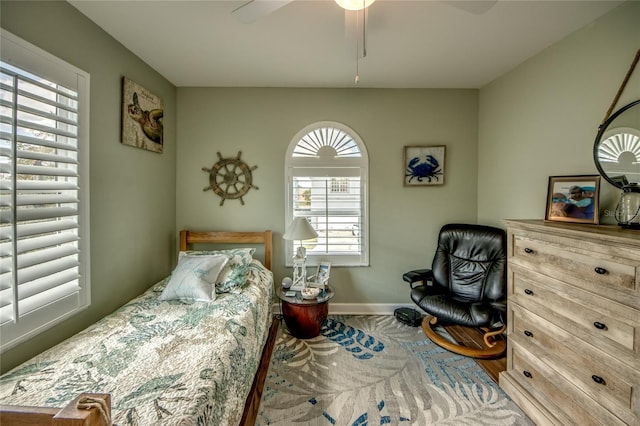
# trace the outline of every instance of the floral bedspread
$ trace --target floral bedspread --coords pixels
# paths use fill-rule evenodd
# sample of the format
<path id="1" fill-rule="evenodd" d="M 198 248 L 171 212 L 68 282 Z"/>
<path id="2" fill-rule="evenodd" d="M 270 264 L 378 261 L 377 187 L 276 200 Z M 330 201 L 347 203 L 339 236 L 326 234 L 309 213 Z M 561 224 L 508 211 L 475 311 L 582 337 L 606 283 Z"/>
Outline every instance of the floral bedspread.
<path id="1" fill-rule="evenodd" d="M 271 322 L 273 279 L 271 272 L 254 260 L 249 269 L 249 283 L 240 294 L 227 293 L 218 295 L 214 302 L 186 304 L 178 301 L 157 301 L 158 296 L 165 284 L 166 279 L 103 319 L 76 335 L 19 366 L 0 377 L 0 404 L 62 407 L 82 392 L 110 393 L 112 398 L 112 421 L 118 425 L 236 425 L 240 422 L 246 398 L 251 387 Z"/>

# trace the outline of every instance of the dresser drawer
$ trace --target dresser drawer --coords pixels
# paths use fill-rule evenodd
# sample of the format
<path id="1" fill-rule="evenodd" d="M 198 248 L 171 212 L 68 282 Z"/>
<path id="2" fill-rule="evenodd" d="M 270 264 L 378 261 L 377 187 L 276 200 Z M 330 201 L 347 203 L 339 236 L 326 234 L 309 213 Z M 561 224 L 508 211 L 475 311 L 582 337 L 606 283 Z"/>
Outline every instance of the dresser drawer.
<path id="1" fill-rule="evenodd" d="M 634 407 L 635 394 L 640 388 L 640 375 L 637 370 L 608 355 L 605 347 L 599 349 L 577 338 L 565 330 L 558 327 L 545 319 L 514 304 L 510 307 L 514 311 L 509 335 L 510 341 L 516 343 L 540 359 L 544 359 L 545 364 L 555 371 L 568 382 L 611 411 L 618 414 L 621 418 L 630 424 L 637 424 L 639 419 Z"/>
<path id="2" fill-rule="evenodd" d="M 511 348 L 509 352 L 512 367 L 507 373 L 523 387 L 527 390 L 552 413 L 559 417 L 564 425 L 577 425 L 581 426 L 592 425 L 626 425 L 623 421 L 605 409 L 593 403 L 585 403 L 586 395 L 580 395 L 580 391 L 576 389 L 573 394 L 567 394 L 565 390 L 573 388 L 572 384 L 559 377 L 555 371 L 544 364 L 533 354 L 516 344 L 510 342 Z"/>
<path id="3" fill-rule="evenodd" d="M 564 283 L 533 271 L 526 270 L 516 265 L 510 265 L 510 273 L 509 277 L 512 283 L 509 287 L 511 300 L 536 313 L 543 316 L 548 309 L 552 311 L 562 319 L 558 324 L 590 341 L 594 340 L 601 345 L 616 345 L 638 357 L 640 350 L 640 311 L 618 303 L 611 301 L 604 297 Z"/>
<path id="4" fill-rule="evenodd" d="M 512 235 L 512 243 L 509 253 L 509 262 L 519 264 L 553 278 L 566 282 L 634 307 L 640 307 L 640 259 L 630 259 L 587 250 L 578 239 L 554 237 L 552 242 L 517 233 Z"/>

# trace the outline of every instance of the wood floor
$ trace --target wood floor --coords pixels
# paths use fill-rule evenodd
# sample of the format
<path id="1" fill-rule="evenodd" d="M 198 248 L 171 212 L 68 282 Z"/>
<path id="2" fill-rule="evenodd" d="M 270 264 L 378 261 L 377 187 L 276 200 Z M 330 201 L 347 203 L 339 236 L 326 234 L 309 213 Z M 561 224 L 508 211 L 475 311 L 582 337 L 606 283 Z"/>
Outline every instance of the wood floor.
<path id="1" fill-rule="evenodd" d="M 481 331 L 472 328 L 453 325 L 445 327 L 446 331 L 459 343 L 472 347 L 483 348 L 483 335 Z M 500 372 L 506 370 L 506 352 L 503 356 L 493 359 L 477 359 L 475 360 L 481 368 L 483 368 L 496 384 L 498 381 L 498 376 Z"/>

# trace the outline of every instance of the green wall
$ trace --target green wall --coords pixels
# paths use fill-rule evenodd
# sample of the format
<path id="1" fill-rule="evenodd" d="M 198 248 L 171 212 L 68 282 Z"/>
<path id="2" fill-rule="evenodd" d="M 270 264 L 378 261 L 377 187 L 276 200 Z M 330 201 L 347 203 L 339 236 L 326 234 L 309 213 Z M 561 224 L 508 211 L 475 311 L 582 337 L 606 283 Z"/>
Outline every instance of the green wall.
<path id="1" fill-rule="evenodd" d="M 478 200 L 478 218 L 480 222 L 499 225 L 502 218 L 513 218 L 544 219 L 548 176 L 598 174 L 593 159 L 593 146 L 598 129 L 640 46 L 640 1 L 629 1 L 542 52 L 480 90 Z M 602 223 L 616 223 L 612 216 L 620 191 L 602 178 L 600 211 Z M 640 64 L 629 81 L 617 105 L 617 109 L 640 97 Z"/>
<path id="2" fill-rule="evenodd" d="M 117 308 L 169 273 L 174 257 L 175 239 L 176 90 L 174 86 L 86 18 L 66 2 L 1 1 L 0 10 L 2 28 L 55 55 L 90 74 L 90 217 L 92 304 L 88 309 L 61 324 L 2 354 L 2 372 L 74 334 Z M 164 124 L 164 153 L 158 154 L 120 144 L 121 79 L 124 75 L 163 98 L 165 107 Z"/>
<path id="3" fill-rule="evenodd" d="M 178 88 L 177 224 L 179 228 L 249 229 L 254 230 L 271 229 L 274 233 L 274 273 L 277 284 L 286 275 L 291 275 L 291 268 L 285 268 L 282 234 L 286 226 L 284 216 L 284 164 L 286 149 L 298 131 L 316 121 L 335 121 L 345 124 L 359 134 L 368 149 L 370 173 L 369 189 L 371 250 L 369 267 L 332 268 L 331 281 L 338 289 L 331 304 L 403 303 L 410 303 L 408 287 L 400 277 L 407 270 L 426 267 L 433 256 L 438 229 L 450 221 L 476 222 L 476 203 L 478 90 L 316 89 L 239 88 Z M 218 159 L 216 153 L 220 152 L 223 157 L 235 156 L 241 149 L 243 161 L 259 167 L 253 172 L 253 180 L 260 190 L 249 190 L 243 207 L 239 201 L 228 200 L 220 207 L 220 197 L 202 189 L 208 186 L 208 174 L 202 171 L 202 167 L 210 168 Z M 403 187 L 403 146 L 420 145 L 446 145 L 445 185 L 430 187 Z"/>
<path id="4" fill-rule="evenodd" d="M 599 125 L 640 43 L 640 2 L 630 1 L 546 50 L 480 90 L 293 89 L 249 88 L 176 88 L 65 2 L 0 1 L 1 27 L 91 73 L 91 232 L 93 303 L 90 309 L 26 343 L 1 355 L 3 371 L 71 335 L 110 312 L 170 272 L 175 257 L 177 228 L 274 230 L 274 270 L 277 282 L 292 272 L 284 266 L 282 234 L 284 230 L 284 154 L 297 131 L 316 121 L 338 121 L 354 129 L 366 143 L 370 160 L 369 186 L 371 250 L 370 267 L 332 269 L 332 282 L 338 290 L 334 303 L 357 309 L 357 304 L 409 304 L 407 285 L 401 282 L 402 272 L 429 265 L 439 229 L 445 222 L 462 221 L 500 225 L 503 218 L 543 218 L 548 176 L 593 173 L 592 146 Z M 120 77 L 127 76 L 165 99 L 165 152 L 160 155 L 120 145 Z M 221 208 L 218 197 L 202 190 L 208 183 L 203 167 L 210 167 L 217 159 L 216 152 L 233 157 L 239 150 L 248 165 L 258 165 L 253 181 L 261 189 L 248 192 L 244 206 L 229 199 Z M 402 146 L 446 144 L 446 183 L 441 187 L 403 188 Z M 636 71 L 618 105 L 640 98 L 640 70 Z M 611 209 L 618 192 L 603 182 L 603 209 Z"/>

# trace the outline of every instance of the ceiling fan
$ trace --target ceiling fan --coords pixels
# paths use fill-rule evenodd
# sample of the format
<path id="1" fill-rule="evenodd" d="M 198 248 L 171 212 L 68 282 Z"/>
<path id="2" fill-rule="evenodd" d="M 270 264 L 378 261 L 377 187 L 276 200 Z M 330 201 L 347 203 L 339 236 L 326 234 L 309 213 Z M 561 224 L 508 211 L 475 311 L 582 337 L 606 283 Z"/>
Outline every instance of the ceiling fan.
<path id="1" fill-rule="evenodd" d="M 231 12 L 232 16 L 242 23 L 251 23 L 256 21 L 260 18 L 273 12 L 293 1 L 294 0 L 250 0 Z"/>
<path id="2" fill-rule="evenodd" d="M 335 0 L 336 3 L 345 10 L 345 29 L 351 28 L 355 28 L 355 34 L 348 31 L 345 34 L 347 38 L 356 40 L 355 47 L 356 66 L 355 73 L 355 83 L 359 84 L 359 57 L 365 58 L 367 54 L 367 9 L 377 0 Z M 251 23 L 285 6 L 295 0 L 250 0 L 234 10 L 231 13 L 237 20 L 243 23 Z M 440 0 L 446 3 L 474 14 L 482 14 L 489 10 L 499 0 L 460 0 L 448 1 Z"/>
<path id="3" fill-rule="evenodd" d="M 232 11 L 231 13 L 239 22 L 246 23 L 251 23 L 285 6 L 295 0 L 248 0 L 248 1 Z M 443 1 L 445 3 L 473 14 L 483 14 L 493 7 L 498 0 L 455 0 L 453 1 Z M 346 10 L 361 10 L 370 6 L 376 0 L 336 0 L 337 3 Z"/>
<path id="4" fill-rule="evenodd" d="M 345 9 L 345 28 L 355 28 L 356 34 L 362 28 L 361 32 L 362 38 L 361 40 L 356 36 L 355 50 L 356 62 L 355 83 L 359 83 L 359 57 L 366 58 L 367 23 L 367 9 L 376 0 L 334 0 L 338 5 Z M 250 0 L 232 11 L 232 15 L 239 21 L 243 23 L 251 23 L 285 6 L 294 0 Z M 353 37 L 346 34 L 348 39 Z"/>

